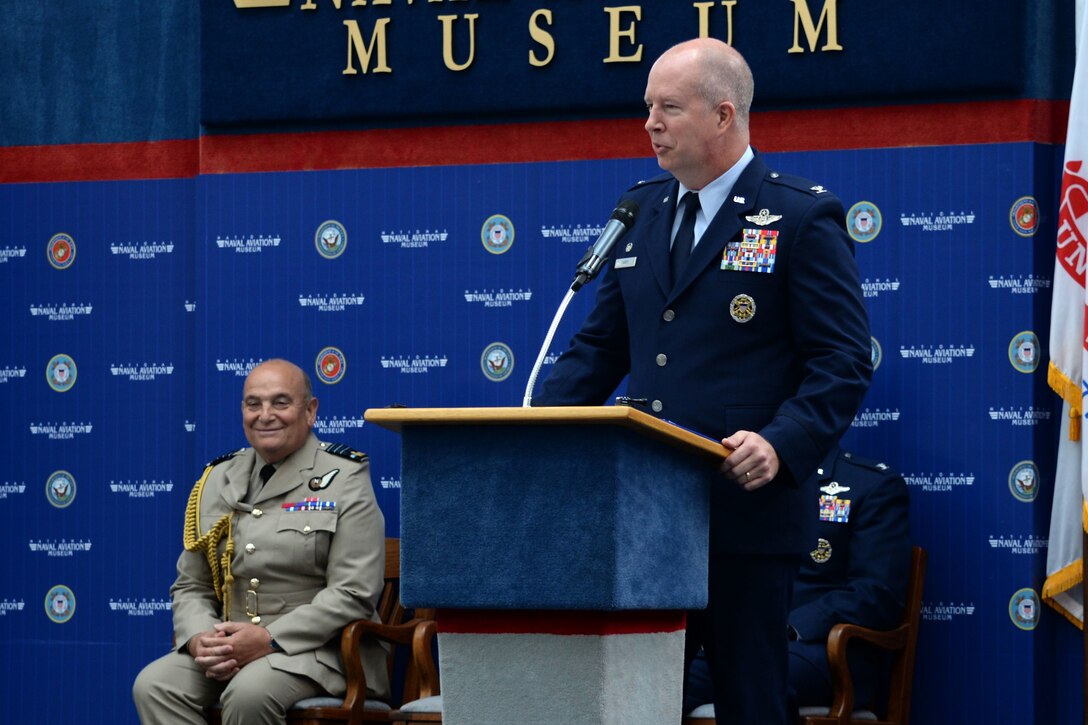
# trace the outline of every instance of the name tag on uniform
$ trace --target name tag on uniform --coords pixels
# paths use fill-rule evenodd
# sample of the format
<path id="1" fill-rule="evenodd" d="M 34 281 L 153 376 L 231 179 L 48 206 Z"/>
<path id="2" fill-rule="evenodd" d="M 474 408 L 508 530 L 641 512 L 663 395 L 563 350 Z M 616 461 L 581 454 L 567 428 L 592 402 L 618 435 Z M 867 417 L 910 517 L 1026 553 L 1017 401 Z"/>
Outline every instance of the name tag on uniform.
<path id="1" fill-rule="evenodd" d="M 637 257 L 628 257 L 624 258 L 619 258 L 615 260 L 614 268 L 619 269 L 634 267 L 636 265 Z"/>

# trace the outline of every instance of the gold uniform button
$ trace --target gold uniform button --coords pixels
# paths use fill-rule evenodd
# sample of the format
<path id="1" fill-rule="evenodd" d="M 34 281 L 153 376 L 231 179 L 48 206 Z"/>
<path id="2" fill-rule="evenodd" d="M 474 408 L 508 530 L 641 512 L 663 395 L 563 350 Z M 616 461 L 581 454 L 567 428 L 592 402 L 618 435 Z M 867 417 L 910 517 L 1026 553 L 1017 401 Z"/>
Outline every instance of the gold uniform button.
<path id="1" fill-rule="evenodd" d="M 255 552 L 256 548 L 254 544 L 250 543 L 245 545 L 245 550 L 247 554 L 251 554 Z"/>
<path id="2" fill-rule="evenodd" d="M 261 616 L 257 615 L 252 617 L 251 618 L 251 623 L 255 624 L 259 624 L 261 621 Z"/>
<path id="3" fill-rule="evenodd" d="M 255 589 L 259 588 L 260 582 L 261 581 L 257 578 L 251 578 L 250 582 L 250 587 L 251 589 Z"/>
<path id="4" fill-rule="evenodd" d="M 308 525 L 307 525 L 303 528 L 303 532 L 306 533 L 310 533 L 312 530 L 310 526 Z"/>
<path id="5" fill-rule="evenodd" d="M 263 510 L 259 508 L 254 508 L 252 512 L 252 515 L 257 518 L 260 518 L 263 514 Z"/>

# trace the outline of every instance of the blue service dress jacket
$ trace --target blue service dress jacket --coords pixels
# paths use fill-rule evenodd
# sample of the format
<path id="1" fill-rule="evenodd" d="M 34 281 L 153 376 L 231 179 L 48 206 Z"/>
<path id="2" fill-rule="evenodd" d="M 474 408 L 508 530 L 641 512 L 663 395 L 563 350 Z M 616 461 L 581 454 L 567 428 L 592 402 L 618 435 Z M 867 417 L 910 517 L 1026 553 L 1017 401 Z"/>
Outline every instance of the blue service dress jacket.
<path id="1" fill-rule="evenodd" d="M 674 288 L 670 281 L 669 246 L 679 184 L 669 173 L 636 185 L 623 195 L 639 204 L 638 221 L 616 245 L 601 281 L 593 310 L 532 401 L 534 405 L 595 405 L 605 403 L 626 375 L 628 396 L 646 400 L 646 411 L 718 440 L 739 430 L 757 431 L 774 446 L 782 465 L 777 480 L 751 493 L 723 480 L 711 490 L 711 550 L 722 552 L 798 553 L 802 546 L 797 488 L 850 425 L 871 379 L 871 344 L 857 268 L 841 202 L 831 192 L 809 181 L 770 170 L 757 152 L 700 239 Z"/>
<path id="2" fill-rule="evenodd" d="M 831 628 L 840 621 L 877 629 L 889 629 L 898 623 L 904 606 L 910 571 L 909 489 L 901 475 L 882 463 L 859 458 L 835 448 L 803 487 L 803 503 L 808 544 L 794 587 L 794 599 L 789 621 L 799 640 L 791 643 L 791 653 L 806 659 L 824 675 L 824 681 L 809 688 L 798 682 L 798 692 L 815 692 L 822 686 L 830 693 L 830 675 L 826 655 L 826 641 Z M 876 653 L 852 645 L 850 663 L 858 694 L 864 696 L 872 691 L 882 664 Z"/>

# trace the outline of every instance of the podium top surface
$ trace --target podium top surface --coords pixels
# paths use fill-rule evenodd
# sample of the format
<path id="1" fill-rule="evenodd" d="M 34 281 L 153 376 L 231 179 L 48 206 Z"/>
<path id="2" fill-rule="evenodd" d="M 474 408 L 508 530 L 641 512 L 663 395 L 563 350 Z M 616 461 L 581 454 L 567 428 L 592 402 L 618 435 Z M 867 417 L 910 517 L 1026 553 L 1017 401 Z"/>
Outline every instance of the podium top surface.
<path id="1" fill-rule="evenodd" d="M 560 407 L 489 407 L 467 408 L 372 408 L 365 411 L 364 420 L 399 433 L 405 426 L 512 425 L 614 425 L 629 428 L 670 444 L 720 460 L 728 456 L 728 451 L 717 441 L 627 406 L 564 406 Z"/>

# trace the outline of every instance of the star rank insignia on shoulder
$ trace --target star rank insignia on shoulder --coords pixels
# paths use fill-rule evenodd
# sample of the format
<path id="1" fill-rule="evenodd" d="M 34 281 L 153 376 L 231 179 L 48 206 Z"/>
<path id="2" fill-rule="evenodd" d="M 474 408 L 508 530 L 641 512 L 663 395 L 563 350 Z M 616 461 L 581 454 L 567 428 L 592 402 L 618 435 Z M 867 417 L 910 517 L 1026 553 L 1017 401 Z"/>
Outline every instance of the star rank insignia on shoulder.
<path id="1" fill-rule="evenodd" d="M 367 454 L 356 450 L 347 445 L 341 444 L 322 442 L 319 447 L 325 452 L 360 463 L 368 460 Z"/>
<path id="2" fill-rule="evenodd" d="M 763 226 L 776 222 L 782 219 L 782 215 L 772 214 L 765 208 L 760 210 L 758 214 L 745 216 L 745 219 L 750 222 L 758 225 Z"/>
<path id="3" fill-rule="evenodd" d="M 243 449 L 237 449 L 221 455 L 211 460 L 206 464 L 206 468 L 213 467 L 232 458 L 242 452 Z"/>

